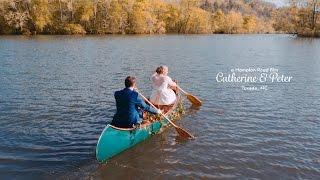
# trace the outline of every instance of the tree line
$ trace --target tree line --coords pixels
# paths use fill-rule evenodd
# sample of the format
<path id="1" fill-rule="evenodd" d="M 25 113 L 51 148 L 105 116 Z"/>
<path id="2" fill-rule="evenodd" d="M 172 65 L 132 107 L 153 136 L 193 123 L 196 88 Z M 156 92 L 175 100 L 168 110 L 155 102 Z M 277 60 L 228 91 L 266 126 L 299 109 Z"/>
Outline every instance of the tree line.
<path id="1" fill-rule="evenodd" d="M 273 4 L 265 2 L 261 0 L 2 0 L 0 3 L 0 34 L 137 34 L 192 33 L 196 34 L 205 33 L 267 33 L 282 32 L 286 33 L 315 32 L 319 31 L 318 12 L 318 5 L 317 0 L 299 0 L 292 0 L 290 6 L 278 8 Z"/>

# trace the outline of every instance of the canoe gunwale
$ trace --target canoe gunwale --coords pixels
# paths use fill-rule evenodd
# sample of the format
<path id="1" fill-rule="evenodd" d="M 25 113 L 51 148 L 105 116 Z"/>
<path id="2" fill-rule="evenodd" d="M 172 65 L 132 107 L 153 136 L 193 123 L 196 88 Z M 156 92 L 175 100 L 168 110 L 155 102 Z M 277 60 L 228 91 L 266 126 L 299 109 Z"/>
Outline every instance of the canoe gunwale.
<path id="1" fill-rule="evenodd" d="M 151 126 L 153 123 L 157 122 L 161 122 L 161 119 L 159 120 L 149 124 L 144 124 L 136 127 L 130 128 L 122 128 L 114 126 L 110 124 L 106 125 L 109 127 L 117 130 L 124 131 L 131 131 L 136 130 L 147 127 L 147 126 Z M 182 99 L 179 94 L 178 96 L 177 94 L 177 98 L 172 108 L 166 113 L 164 114 L 167 116 L 173 112 L 175 110 Z"/>

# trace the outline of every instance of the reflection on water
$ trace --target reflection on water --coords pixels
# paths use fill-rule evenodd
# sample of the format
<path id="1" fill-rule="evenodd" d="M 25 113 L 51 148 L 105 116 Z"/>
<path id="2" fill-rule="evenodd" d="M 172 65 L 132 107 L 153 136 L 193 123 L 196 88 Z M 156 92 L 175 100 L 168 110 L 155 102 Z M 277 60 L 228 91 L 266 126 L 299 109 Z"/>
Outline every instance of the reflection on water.
<path id="1" fill-rule="evenodd" d="M 27 37 L 5 36 L 0 37 L 0 178 L 6 178 L 85 178 L 103 179 L 116 178 L 145 178 L 149 177 L 162 178 L 184 177 L 197 178 L 251 178 L 274 179 L 310 178 L 315 179 L 320 176 L 320 134 L 319 118 L 320 80 L 320 40 L 296 38 L 285 35 L 190 35 L 184 36 L 165 35 L 159 36 L 46 36 Z M 191 107 L 187 109 L 187 114 L 177 123 L 197 136 L 196 140 L 185 142 L 178 138 L 173 128 L 166 129 L 163 133 L 155 136 L 114 158 L 105 165 L 99 165 L 95 160 L 95 146 L 98 138 L 106 123 L 110 121 L 115 111 L 113 91 L 123 88 L 123 79 L 128 75 L 137 76 L 139 87 L 144 94 L 150 94 L 150 76 L 155 67 L 164 63 L 170 67 L 170 76 L 178 80 L 184 89 L 203 99 L 203 106 L 198 109 Z M 234 67 L 245 68 L 251 67 L 276 68 L 283 73 L 293 76 L 293 81 L 288 84 L 270 84 L 267 91 L 246 92 L 241 90 L 241 84 L 216 83 L 215 77 L 218 72 L 227 72 Z"/>

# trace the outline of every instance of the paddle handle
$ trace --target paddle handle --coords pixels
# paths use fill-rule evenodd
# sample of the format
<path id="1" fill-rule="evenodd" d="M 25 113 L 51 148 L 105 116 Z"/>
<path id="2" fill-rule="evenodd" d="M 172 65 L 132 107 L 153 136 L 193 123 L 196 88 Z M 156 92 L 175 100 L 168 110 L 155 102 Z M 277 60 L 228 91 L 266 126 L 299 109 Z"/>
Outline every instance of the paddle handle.
<path id="1" fill-rule="evenodd" d="M 155 109 L 158 110 L 158 108 L 157 108 L 146 98 L 138 91 L 136 90 L 139 95 L 147 102 Z M 168 117 L 161 112 L 160 111 L 160 115 L 161 115 L 171 124 L 175 127 L 179 127 L 171 121 Z"/>
<path id="2" fill-rule="evenodd" d="M 177 85 L 176 87 L 185 94 L 186 94 L 186 95 L 190 93 L 185 92 L 181 87 Z"/>

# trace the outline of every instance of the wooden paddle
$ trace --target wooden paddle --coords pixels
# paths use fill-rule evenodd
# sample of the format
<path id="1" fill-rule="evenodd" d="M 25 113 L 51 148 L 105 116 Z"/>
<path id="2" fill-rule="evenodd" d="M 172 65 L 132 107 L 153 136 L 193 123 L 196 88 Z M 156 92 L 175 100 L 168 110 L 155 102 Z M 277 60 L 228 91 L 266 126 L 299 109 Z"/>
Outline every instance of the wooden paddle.
<path id="1" fill-rule="evenodd" d="M 191 134 L 182 128 L 173 123 L 167 116 L 162 113 L 159 113 L 173 126 L 174 126 L 175 129 L 180 136 L 181 137 L 185 139 L 194 139 L 195 137 Z M 157 110 L 158 110 L 153 104 L 138 91 L 136 90 L 140 96 L 154 108 Z"/>
<path id="2" fill-rule="evenodd" d="M 193 95 L 189 93 L 188 93 L 181 88 L 177 85 L 177 88 L 183 92 L 187 97 L 190 102 L 194 105 L 196 106 L 200 106 L 202 105 L 202 101 L 200 99 Z"/>

